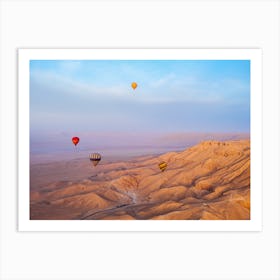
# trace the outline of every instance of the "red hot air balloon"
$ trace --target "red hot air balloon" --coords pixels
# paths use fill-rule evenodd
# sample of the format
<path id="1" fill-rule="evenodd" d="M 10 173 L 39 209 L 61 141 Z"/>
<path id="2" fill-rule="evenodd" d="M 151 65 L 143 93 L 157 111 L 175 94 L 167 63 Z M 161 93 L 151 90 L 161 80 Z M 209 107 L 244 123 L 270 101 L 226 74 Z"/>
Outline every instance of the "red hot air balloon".
<path id="1" fill-rule="evenodd" d="M 79 137 L 73 137 L 72 140 L 73 144 L 76 146 L 79 142 L 80 138 L 79 140 Z"/>

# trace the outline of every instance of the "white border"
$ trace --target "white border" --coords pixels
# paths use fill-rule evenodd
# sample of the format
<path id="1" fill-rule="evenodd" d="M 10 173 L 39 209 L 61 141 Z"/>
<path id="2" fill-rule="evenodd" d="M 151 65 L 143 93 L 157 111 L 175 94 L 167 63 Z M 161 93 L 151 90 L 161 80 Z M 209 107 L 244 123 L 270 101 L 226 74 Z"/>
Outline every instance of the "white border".
<path id="1" fill-rule="evenodd" d="M 19 183 L 18 188 L 19 196 L 18 219 L 18 230 L 21 231 L 262 231 L 262 225 L 262 126 L 262 64 L 261 60 L 262 54 L 260 49 L 18 49 L 18 68 L 19 120 L 19 148 Z M 43 60 L 84 60 L 88 59 L 95 60 L 147 60 L 151 59 L 156 60 L 172 59 L 185 60 L 251 60 L 251 220 L 217 221 L 202 220 L 196 221 L 191 220 L 175 221 L 153 221 L 149 220 L 133 221 L 127 221 L 65 220 L 61 221 L 45 220 L 29 220 L 29 213 L 29 96 L 29 61 L 34 59 Z"/>

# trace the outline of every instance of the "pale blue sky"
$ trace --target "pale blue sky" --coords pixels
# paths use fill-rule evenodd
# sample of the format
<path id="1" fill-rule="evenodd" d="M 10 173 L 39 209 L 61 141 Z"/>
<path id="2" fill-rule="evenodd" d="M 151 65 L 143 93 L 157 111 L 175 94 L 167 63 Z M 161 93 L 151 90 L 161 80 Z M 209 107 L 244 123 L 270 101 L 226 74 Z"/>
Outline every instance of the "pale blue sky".
<path id="1" fill-rule="evenodd" d="M 246 60 L 196 60 L 176 61 L 172 60 L 150 61 L 137 60 L 131 61 L 112 60 L 108 61 L 102 60 L 67 61 L 59 60 L 54 61 L 40 60 L 32 60 L 30 64 L 30 114 L 31 134 L 37 137 L 57 134 L 74 135 L 81 133 L 124 133 L 147 133 L 208 132 L 250 132 L 250 61 Z M 135 81 L 138 85 L 137 89 L 133 90 L 130 84 Z"/>

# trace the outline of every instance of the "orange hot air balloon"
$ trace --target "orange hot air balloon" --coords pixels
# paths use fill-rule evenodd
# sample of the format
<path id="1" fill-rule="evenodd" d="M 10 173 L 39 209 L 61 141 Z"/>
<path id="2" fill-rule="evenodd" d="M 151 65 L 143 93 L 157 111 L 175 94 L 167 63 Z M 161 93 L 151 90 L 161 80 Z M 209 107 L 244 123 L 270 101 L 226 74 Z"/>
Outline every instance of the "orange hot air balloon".
<path id="1" fill-rule="evenodd" d="M 132 82 L 131 87 L 135 90 L 137 87 L 137 83 L 136 82 Z"/>
<path id="2" fill-rule="evenodd" d="M 76 146 L 79 142 L 80 138 L 79 140 L 79 137 L 73 137 L 72 140 L 73 144 Z"/>

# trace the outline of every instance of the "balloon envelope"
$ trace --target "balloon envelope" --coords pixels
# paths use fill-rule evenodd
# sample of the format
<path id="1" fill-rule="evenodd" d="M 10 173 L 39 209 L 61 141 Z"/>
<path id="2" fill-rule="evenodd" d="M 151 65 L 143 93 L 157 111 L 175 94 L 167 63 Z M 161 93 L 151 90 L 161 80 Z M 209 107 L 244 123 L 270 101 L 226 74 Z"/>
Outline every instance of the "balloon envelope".
<path id="1" fill-rule="evenodd" d="M 99 163 L 101 159 L 101 155 L 98 153 L 92 153 L 92 155 L 91 153 L 89 157 L 90 159 L 90 160 L 93 164 L 95 166 Z"/>
<path id="2" fill-rule="evenodd" d="M 161 171 L 163 172 L 167 167 L 167 163 L 163 161 L 164 162 L 159 163 L 159 165 L 158 165 Z"/>
<path id="3" fill-rule="evenodd" d="M 131 87 L 135 90 L 137 87 L 137 83 L 136 82 L 132 82 Z"/>
<path id="4" fill-rule="evenodd" d="M 80 138 L 79 140 L 79 137 L 73 137 L 72 140 L 73 144 L 76 146 L 79 142 Z"/>

